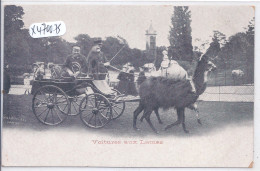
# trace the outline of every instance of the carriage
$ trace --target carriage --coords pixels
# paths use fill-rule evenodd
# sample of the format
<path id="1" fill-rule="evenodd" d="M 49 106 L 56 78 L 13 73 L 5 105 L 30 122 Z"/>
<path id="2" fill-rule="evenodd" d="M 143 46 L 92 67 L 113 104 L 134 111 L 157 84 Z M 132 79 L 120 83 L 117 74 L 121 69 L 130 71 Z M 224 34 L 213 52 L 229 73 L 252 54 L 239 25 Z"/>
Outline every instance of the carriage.
<path id="1" fill-rule="evenodd" d="M 32 85 L 32 92 L 33 96 L 32 103 L 32 108 L 33 112 L 38 120 L 42 123 L 48 125 L 57 125 L 63 122 L 67 117 L 80 115 L 81 120 L 87 127 L 94 128 L 101 128 L 108 124 L 112 120 L 114 120 L 121 116 L 125 110 L 126 96 L 122 94 L 114 88 L 110 87 L 105 79 L 104 74 L 108 73 L 100 73 L 95 75 L 72 77 L 63 77 L 59 78 L 51 77 L 44 77 L 44 76 L 34 79 Z M 55 75 L 55 70 L 50 70 L 51 75 Z M 131 99 L 127 101 L 135 101 L 139 99 Z M 103 78 L 101 79 L 94 79 L 96 78 Z"/>

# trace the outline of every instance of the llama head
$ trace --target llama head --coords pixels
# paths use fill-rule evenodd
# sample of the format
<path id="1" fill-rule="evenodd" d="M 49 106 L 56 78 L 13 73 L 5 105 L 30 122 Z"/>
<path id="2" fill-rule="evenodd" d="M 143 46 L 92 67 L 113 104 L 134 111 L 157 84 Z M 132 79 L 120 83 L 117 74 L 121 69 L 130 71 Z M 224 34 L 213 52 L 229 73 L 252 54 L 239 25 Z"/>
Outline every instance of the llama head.
<path id="1" fill-rule="evenodd" d="M 208 62 L 208 67 L 207 65 L 208 69 L 206 70 L 211 71 L 215 71 L 217 68 L 215 64 L 213 62 L 209 61 Z"/>
<path id="2" fill-rule="evenodd" d="M 213 71 L 217 68 L 215 64 L 211 61 L 210 61 L 208 56 L 204 54 L 204 55 L 201 56 L 198 62 L 198 68 L 200 68 L 200 70 L 207 71 Z"/>

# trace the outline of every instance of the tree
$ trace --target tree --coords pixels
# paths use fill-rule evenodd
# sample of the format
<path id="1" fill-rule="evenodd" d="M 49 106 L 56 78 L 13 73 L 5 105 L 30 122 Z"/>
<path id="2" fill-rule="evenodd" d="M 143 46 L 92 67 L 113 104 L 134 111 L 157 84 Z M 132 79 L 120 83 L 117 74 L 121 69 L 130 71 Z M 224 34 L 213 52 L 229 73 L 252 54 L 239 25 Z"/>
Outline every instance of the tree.
<path id="1" fill-rule="evenodd" d="M 5 61 L 9 63 L 11 67 L 13 65 L 20 64 L 18 65 L 28 64 L 29 58 L 30 60 L 29 46 L 26 40 L 26 34 L 23 29 L 24 23 L 22 19 L 23 14 L 24 16 L 23 8 L 19 6 L 11 5 L 7 5 L 4 9 L 4 52 L 5 56 L 4 57 Z"/>
<path id="2" fill-rule="evenodd" d="M 71 53 L 71 49 L 72 49 L 69 44 L 69 43 L 64 40 L 60 37 L 49 37 L 45 40 L 47 41 L 46 56 L 46 62 L 63 63 L 65 62 L 67 56 Z"/>
<path id="3" fill-rule="evenodd" d="M 248 40 L 251 46 L 252 45 L 254 44 L 254 39 L 255 25 L 255 18 L 253 17 L 249 22 L 246 32 L 247 35 L 249 40 Z"/>
<path id="4" fill-rule="evenodd" d="M 174 59 L 179 60 L 192 61 L 193 51 L 192 43 L 191 30 L 192 32 L 191 25 L 191 11 L 190 11 L 188 6 L 176 6 L 178 7 L 174 7 L 174 11 L 171 20 L 172 27 L 171 25 L 170 29 L 169 36 L 168 38 L 170 43 L 169 52 L 170 52 L 169 56 L 170 56 Z"/>
<path id="5" fill-rule="evenodd" d="M 81 48 L 81 53 L 85 56 L 87 56 L 93 45 L 94 39 L 95 38 L 91 38 L 88 34 L 80 34 L 74 38 L 76 40 L 76 44 L 80 46 Z"/>
<path id="6" fill-rule="evenodd" d="M 222 47 L 227 43 L 226 36 L 226 35 L 219 31 L 215 30 L 213 32 L 212 40 L 219 43 L 220 47 Z"/>
<path id="7" fill-rule="evenodd" d="M 22 19 L 23 14 L 24 16 L 23 8 L 20 6 L 10 5 L 6 5 L 4 9 L 4 32 L 5 34 L 12 33 L 15 31 L 21 31 L 22 27 L 23 29 L 24 23 Z"/>
<path id="8" fill-rule="evenodd" d="M 246 58 L 247 64 L 246 75 L 248 83 L 253 83 L 254 81 L 254 45 L 255 29 L 255 18 L 253 17 L 254 18 L 250 20 L 248 26 L 246 33 L 247 40 L 248 44 L 248 47 L 246 52 L 247 60 Z"/>

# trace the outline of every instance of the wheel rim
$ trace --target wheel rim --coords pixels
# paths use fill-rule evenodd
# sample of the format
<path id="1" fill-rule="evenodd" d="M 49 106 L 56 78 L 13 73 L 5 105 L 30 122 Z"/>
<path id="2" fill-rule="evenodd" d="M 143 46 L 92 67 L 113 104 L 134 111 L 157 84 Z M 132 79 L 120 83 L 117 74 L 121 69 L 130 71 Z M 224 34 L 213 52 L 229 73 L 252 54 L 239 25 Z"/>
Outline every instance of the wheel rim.
<path id="1" fill-rule="evenodd" d="M 122 100 L 117 102 L 116 101 L 112 103 L 111 103 L 113 115 L 113 119 L 117 119 L 118 118 L 124 113 L 125 107 L 125 102 L 126 101 Z M 118 96 L 122 94 L 118 91 L 113 89 L 114 92 L 115 90 L 115 96 Z"/>
<path id="2" fill-rule="evenodd" d="M 80 103 L 84 96 L 76 96 L 72 97 L 67 98 L 69 99 L 70 107 L 70 111 L 68 115 L 74 116 L 79 114 L 80 112 L 79 107 L 80 109 Z"/>
<path id="3" fill-rule="evenodd" d="M 87 95 L 86 97 L 82 99 L 80 106 L 80 115 L 81 119 L 85 125 L 91 128 L 101 128 L 103 127 L 111 120 L 112 116 L 112 109 L 110 104 L 107 98 L 104 96 L 103 95 L 94 93 L 94 94 Z"/>
<path id="4" fill-rule="evenodd" d="M 33 101 L 32 105 L 33 111 L 37 119 L 44 124 L 49 125 L 55 125 L 59 124 L 65 120 L 67 116 L 70 109 L 69 102 L 67 97 L 65 93 L 59 88 L 55 86 L 44 86 L 37 90 L 38 91 L 34 94 Z"/>

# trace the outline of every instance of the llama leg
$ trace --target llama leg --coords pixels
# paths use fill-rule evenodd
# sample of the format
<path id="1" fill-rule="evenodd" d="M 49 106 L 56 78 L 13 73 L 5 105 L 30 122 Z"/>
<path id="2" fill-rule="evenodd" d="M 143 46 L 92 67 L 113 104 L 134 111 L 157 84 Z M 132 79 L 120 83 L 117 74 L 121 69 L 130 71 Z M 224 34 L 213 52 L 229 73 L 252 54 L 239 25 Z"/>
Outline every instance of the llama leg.
<path id="1" fill-rule="evenodd" d="M 135 111 L 134 112 L 133 123 L 133 127 L 135 130 L 139 130 L 136 126 L 136 121 L 138 116 L 143 110 L 144 109 L 142 105 L 139 103 L 139 105 Z"/>
<path id="2" fill-rule="evenodd" d="M 181 113 L 182 126 L 185 133 L 189 133 L 190 132 L 186 129 L 185 120 L 185 113 L 183 108 L 180 113 Z"/>
<path id="3" fill-rule="evenodd" d="M 159 108 L 155 108 L 154 111 L 160 124 L 164 124 L 163 123 L 160 118 L 158 110 L 159 110 Z"/>
<path id="4" fill-rule="evenodd" d="M 197 122 L 200 124 L 202 124 L 199 116 L 199 111 L 197 105 L 198 104 L 193 103 L 195 104 L 191 104 L 191 105 L 187 107 L 190 109 L 195 111 L 196 112 Z"/>
<path id="5" fill-rule="evenodd" d="M 151 122 L 150 117 L 150 116 L 153 111 L 152 109 L 150 109 L 146 110 L 146 112 L 144 114 L 144 116 L 149 125 L 156 134 L 158 134 L 158 132 L 155 128 Z"/>
<path id="6" fill-rule="evenodd" d="M 141 122 L 143 122 L 143 120 L 145 117 L 145 115 L 144 115 L 146 111 L 145 109 L 142 116 L 140 119 Z"/>
<path id="7" fill-rule="evenodd" d="M 181 117 L 180 110 L 182 109 L 177 108 L 177 121 L 172 124 L 168 125 L 165 129 L 166 130 L 176 125 L 179 125 L 181 122 Z"/>
<path id="8" fill-rule="evenodd" d="M 194 110 L 196 111 L 197 122 L 201 125 L 202 125 L 199 115 L 199 110 L 198 109 Z"/>

